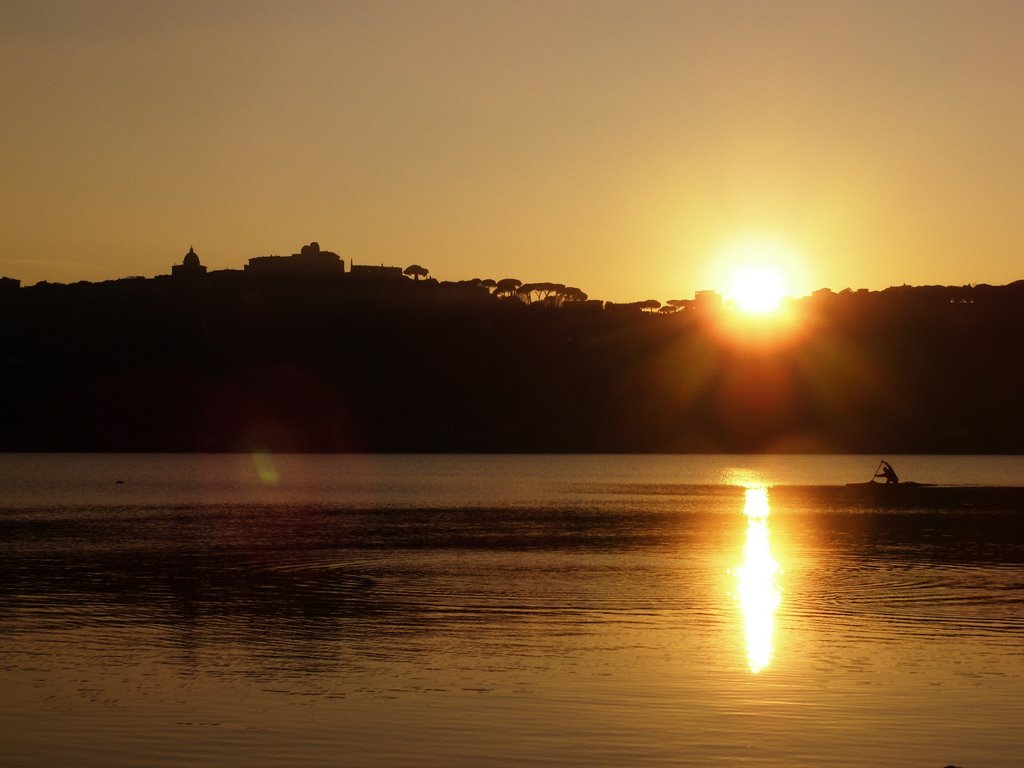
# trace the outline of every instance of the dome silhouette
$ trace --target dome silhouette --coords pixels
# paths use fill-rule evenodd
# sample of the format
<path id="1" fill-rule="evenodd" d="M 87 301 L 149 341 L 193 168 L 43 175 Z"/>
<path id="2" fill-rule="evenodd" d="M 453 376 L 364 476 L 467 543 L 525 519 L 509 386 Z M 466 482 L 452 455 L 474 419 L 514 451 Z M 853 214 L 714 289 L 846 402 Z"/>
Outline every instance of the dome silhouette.
<path id="1" fill-rule="evenodd" d="M 181 264 L 176 264 L 172 266 L 171 271 L 172 276 L 184 278 L 190 278 L 203 275 L 207 272 L 207 267 L 201 265 L 199 257 L 191 245 L 189 250 L 185 255 Z"/>

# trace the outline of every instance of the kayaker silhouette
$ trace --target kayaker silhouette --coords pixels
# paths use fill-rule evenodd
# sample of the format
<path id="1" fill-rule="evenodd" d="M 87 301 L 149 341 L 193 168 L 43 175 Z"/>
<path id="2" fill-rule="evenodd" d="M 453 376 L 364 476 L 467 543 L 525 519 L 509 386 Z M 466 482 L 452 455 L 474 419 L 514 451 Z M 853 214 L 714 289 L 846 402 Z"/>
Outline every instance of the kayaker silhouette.
<path id="1" fill-rule="evenodd" d="M 886 484 L 898 484 L 899 480 L 898 476 L 892 466 L 886 461 L 882 460 L 880 463 L 880 470 L 873 476 L 877 478 L 885 478 Z"/>

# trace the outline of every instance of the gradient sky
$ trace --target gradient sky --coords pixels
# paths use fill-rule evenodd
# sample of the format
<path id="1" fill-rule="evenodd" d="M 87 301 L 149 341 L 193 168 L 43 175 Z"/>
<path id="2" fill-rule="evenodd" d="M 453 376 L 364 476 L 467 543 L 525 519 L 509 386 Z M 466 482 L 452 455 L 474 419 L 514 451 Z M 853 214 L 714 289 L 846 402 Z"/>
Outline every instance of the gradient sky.
<path id="1" fill-rule="evenodd" d="M 564 282 L 607 300 L 690 298 L 695 290 L 722 287 L 724 265 L 732 258 L 767 258 L 789 270 L 795 292 L 908 284 L 1008 283 L 1024 275 L 1024 1 L 1008 1 L 609 2 L 602 0 L 359 2 L 4 0 L 0 4 L 1 137 L 3 152 L 0 276 L 64 282 L 167 273 L 192 244 L 210 268 L 241 268 L 250 256 L 292 253 L 310 239 L 358 263 L 423 264 L 439 279 L 496 278 Z"/>

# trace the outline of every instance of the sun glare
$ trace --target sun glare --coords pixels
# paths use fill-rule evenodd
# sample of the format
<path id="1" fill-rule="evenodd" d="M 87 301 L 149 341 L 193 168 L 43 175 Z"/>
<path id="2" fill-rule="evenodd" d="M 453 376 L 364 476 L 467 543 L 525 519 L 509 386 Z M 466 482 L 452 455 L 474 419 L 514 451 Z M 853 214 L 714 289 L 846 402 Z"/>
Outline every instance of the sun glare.
<path id="1" fill-rule="evenodd" d="M 742 311 L 754 314 L 765 314 L 778 310 L 787 291 L 785 281 L 781 273 L 775 268 L 759 266 L 745 266 L 734 269 L 724 296 Z"/>
<path id="2" fill-rule="evenodd" d="M 767 235 L 750 235 L 737 238 L 724 244 L 716 253 L 709 274 L 712 284 L 717 286 L 727 304 L 743 313 L 753 315 L 770 315 L 781 309 L 786 298 L 794 295 L 795 282 L 800 282 L 804 276 L 801 257 L 795 248 L 783 240 Z"/>

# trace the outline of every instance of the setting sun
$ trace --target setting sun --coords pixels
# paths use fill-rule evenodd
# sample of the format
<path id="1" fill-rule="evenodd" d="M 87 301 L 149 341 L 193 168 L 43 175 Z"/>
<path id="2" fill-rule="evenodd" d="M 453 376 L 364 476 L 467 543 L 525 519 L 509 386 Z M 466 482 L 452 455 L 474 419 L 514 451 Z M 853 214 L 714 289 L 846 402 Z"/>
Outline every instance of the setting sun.
<path id="1" fill-rule="evenodd" d="M 805 290 L 808 279 L 805 259 L 801 251 L 785 238 L 769 233 L 748 233 L 735 236 L 724 242 L 714 251 L 706 273 L 707 282 L 719 291 L 727 304 L 743 313 L 751 315 L 766 315 L 778 313 L 786 298 L 798 296 Z"/>
<path id="2" fill-rule="evenodd" d="M 764 314 L 778 310 L 787 291 L 784 277 L 778 270 L 769 267 L 753 266 L 744 266 L 736 269 L 732 274 L 725 292 L 725 298 L 734 303 L 742 311 L 755 314 Z"/>

